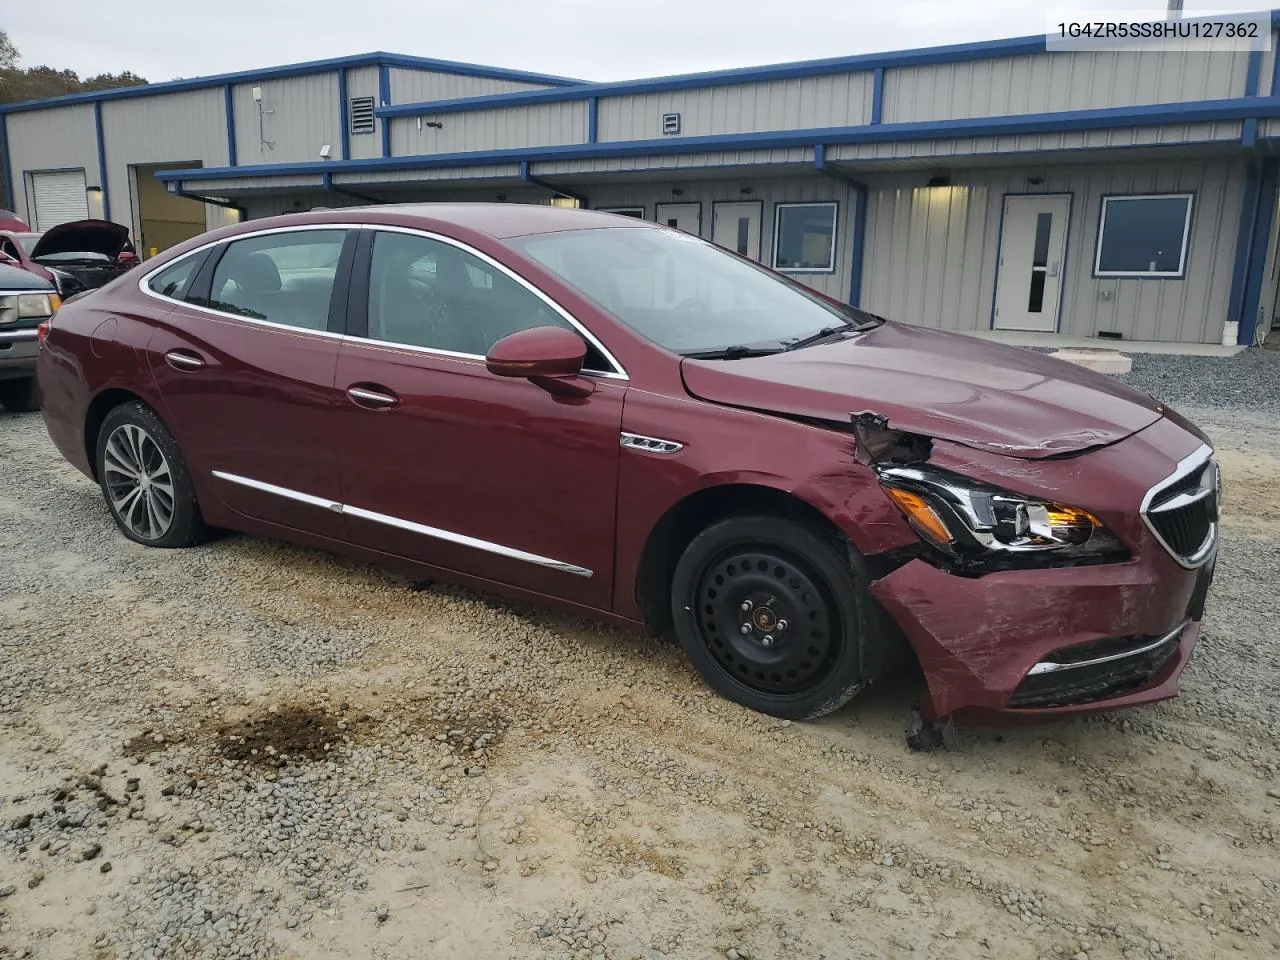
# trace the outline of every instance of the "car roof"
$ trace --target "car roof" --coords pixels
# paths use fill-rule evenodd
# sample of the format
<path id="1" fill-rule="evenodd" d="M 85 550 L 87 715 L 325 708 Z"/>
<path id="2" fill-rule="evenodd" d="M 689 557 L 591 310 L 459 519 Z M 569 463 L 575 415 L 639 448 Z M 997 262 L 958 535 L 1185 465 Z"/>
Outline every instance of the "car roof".
<path id="1" fill-rule="evenodd" d="M 414 220 L 425 220 L 482 233 L 497 239 L 561 231 L 613 227 L 651 227 L 655 225 L 633 218 L 591 210 L 533 204 L 476 202 L 472 203 L 413 203 L 334 208 L 270 218 L 270 227 L 343 221 L 375 224 L 412 225 Z M 259 228 L 266 224 L 261 220 L 249 221 Z"/>

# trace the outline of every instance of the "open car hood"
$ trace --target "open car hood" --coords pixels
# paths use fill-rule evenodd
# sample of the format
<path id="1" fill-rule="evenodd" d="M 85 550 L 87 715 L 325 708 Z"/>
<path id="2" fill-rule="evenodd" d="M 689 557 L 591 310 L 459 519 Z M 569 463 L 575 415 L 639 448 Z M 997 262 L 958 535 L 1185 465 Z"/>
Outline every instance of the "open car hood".
<path id="1" fill-rule="evenodd" d="M 80 253 L 96 253 L 113 260 L 121 253 L 128 241 L 129 232 L 127 227 L 110 221 L 91 219 L 61 224 L 51 228 L 42 235 L 29 255 L 34 260 L 53 254 Z"/>
<path id="2" fill-rule="evenodd" d="M 687 391 L 708 402 L 848 425 L 852 414 L 867 412 L 886 418 L 891 429 L 942 439 L 1002 455 L 1031 459 L 1067 455 L 1116 442 L 1160 420 L 1164 409 L 1151 398 L 1108 377 L 1028 349 L 999 345 L 966 336 L 888 322 L 840 341 L 772 355 L 727 361 L 684 359 L 681 368 Z"/>

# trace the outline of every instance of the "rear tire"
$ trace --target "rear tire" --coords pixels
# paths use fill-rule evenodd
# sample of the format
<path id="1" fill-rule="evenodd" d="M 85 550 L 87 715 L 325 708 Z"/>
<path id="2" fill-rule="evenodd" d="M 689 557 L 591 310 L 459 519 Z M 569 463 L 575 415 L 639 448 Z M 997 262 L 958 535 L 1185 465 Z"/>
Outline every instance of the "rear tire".
<path id="1" fill-rule="evenodd" d="M 185 460 L 166 426 L 152 409 L 139 402 L 129 402 L 116 407 L 108 413 L 99 430 L 96 448 L 97 473 L 105 501 L 120 531 L 132 541 L 151 547 L 176 548 L 193 546 L 208 540 L 210 533 L 201 514 Z"/>
<path id="2" fill-rule="evenodd" d="M 39 411 L 39 399 L 36 378 L 32 376 L 18 379 L 0 381 L 0 404 L 10 411 L 15 413 Z"/>
<path id="3" fill-rule="evenodd" d="M 672 610 L 676 635 L 697 672 L 722 696 L 757 711 L 789 719 L 817 718 L 842 707 L 868 683 L 863 671 L 865 644 L 881 642 L 867 613 L 871 603 L 859 565 L 851 559 L 848 546 L 836 533 L 790 520 L 764 515 L 737 515 L 715 522 L 693 539 L 678 562 L 672 582 Z"/>

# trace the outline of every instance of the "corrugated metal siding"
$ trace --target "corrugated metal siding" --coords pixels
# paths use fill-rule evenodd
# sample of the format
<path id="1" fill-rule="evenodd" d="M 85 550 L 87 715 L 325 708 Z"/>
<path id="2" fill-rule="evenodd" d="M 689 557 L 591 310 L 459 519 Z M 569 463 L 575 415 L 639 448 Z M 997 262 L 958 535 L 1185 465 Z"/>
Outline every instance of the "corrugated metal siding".
<path id="1" fill-rule="evenodd" d="M 1054 53 L 892 69 L 885 74 L 883 122 L 893 122 L 1020 114 L 1198 100 L 1215 100 L 1243 95 L 1248 59 L 1248 51 L 1207 53 L 1202 51 L 1132 52 L 1099 51 Z"/>
<path id="2" fill-rule="evenodd" d="M 1101 329 L 1122 332 L 1126 339 L 1218 343 L 1226 315 L 1245 171 L 1241 162 L 1222 160 L 1036 168 L 1033 174 L 1044 182 L 1033 186 L 1026 183 L 1031 171 L 1021 167 L 995 171 L 956 171 L 949 188 L 924 188 L 919 174 L 871 177 L 863 303 L 874 312 L 924 326 L 964 330 L 985 330 L 991 326 L 1001 212 L 1005 193 L 1070 193 L 1072 201 L 1059 329 L 1064 335 L 1091 336 Z M 1102 195 L 1192 191 L 1195 195 L 1186 277 L 1181 280 L 1095 279 L 1091 276 Z"/>
<path id="3" fill-rule="evenodd" d="M 565 102 L 432 116 L 397 118 L 392 121 L 392 154 L 399 156 L 583 143 L 587 135 L 587 105 L 583 102 Z M 438 129 L 428 127 L 427 122 L 438 122 L 443 126 Z"/>
<path id="4" fill-rule="evenodd" d="M 248 220 L 311 209 L 316 206 L 340 208 L 352 206 L 368 206 L 364 201 L 332 193 L 302 191 L 279 196 L 260 196 L 246 199 L 243 205 L 247 212 Z M 393 198 L 399 203 L 421 203 L 492 202 L 497 199 L 493 191 L 436 188 L 434 189 L 406 190 L 395 194 Z M 537 204 L 546 202 L 549 196 L 546 192 L 533 188 L 503 190 L 508 202 Z"/>
<path id="5" fill-rule="evenodd" d="M 981 154 L 999 154 L 1125 147 L 1157 144 L 1198 143 L 1240 140 L 1241 124 L 1238 120 L 1221 122 L 1142 127 L 1126 127 L 1107 130 L 1073 131 L 1038 134 L 1028 134 L 835 145 L 828 148 L 827 155 L 830 159 L 864 161 L 921 157 L 945 157 Z"/>
<path id="6" fill-rule="evenodd" d="M 329 144 L 334 158 L 340 155 L 340 126 L 337 72 L 236 85 L 233 90 L 238 164 L 242 165 L 310 161 L 317 160 L 321 145 Z M 258 106 L 252 98 L 252 90 L 256 85 L 262 89 L 264 112 L 260 137 Z M 271 146 L 264 145 L 262 138 L 270 142 Z"/>
<path id="7" fill-rule="evenodd" d="M 1271 49 L 1262 51 L 1260 76 L 1259 81 L 1258 95 L 1267 96 L 1272 93 L 1271 86 L 1277 47 L 1280 42 L 1280 32 L 1273 31 Z"/>
<path id="8" fill-rule="evenodd" d="M 222 87 L 195 91 L 102 102 L 102 111 L 112 219 L 138 230 L 133 211 L 136 201 L 132 196 L 129 165 L 177 162 L 219 167 L 228 164 L 224 93 Z"/>
<path id="9" fill-rule="evenodd" d="M 850 189 L 830 179 L 813 176 L 807 178 L 727 180 L 685 183 L 682 195 L 674 196 L 668 186 L 656 184 L 638 184 L 626 186 L 599 185 L 586 188 L 592 208 L 609 207 L 645 206 L 646 219 L 653 220 L 657 203 L 701 203 L 701 236 L 710 240 L 712 233 L 712 204 L 717 201 L 763 201 L 763 219 L 761 231 L 761 256 L 764 263 L 772 263 L 775 204 L 784 202 L 835 201 L 839 204 L 835 253 L 835 272 L 830 274 L 794 274 L 796 279 L 813 288 L 842 300 L 847 300 L 852 262 L 850 213 L 854 198 Z M 743 187 L 750 189 L 750 193 L 743 193 Z"/>
<path id="10" fill-rule="evenodd" d="M 99 170 L 93 105 L 88 104 L 8 115 L 7 121 L 8 142 L 13 183 L 15 211 L 29 223 L 34 223 L 34 215 L 30 209 L 26 173 L 33 170 L 84 169 L 87 185 L 99 185 Z"/>
<path id="11" fill-rule="evenodd" d="M 861 125 L 871 120 L 872 77 L 867 71 L 637 95 L 601 98 L 599 102 L 598 136 L 601 141 L 649 139 L 662 137 L 661 118 L 664 113 L 681 113 L 681 136 L 754 131 Z"/>
<path id="12" fill-rule="evenodd" d="M 460 75 L 456 74 L 406 68 L 392 67 L 390 71 L 391 99 L 394 104 L 456 99 L 468 97 L 492 95 L 544 88 L 549 85 Z"/>
<path id="13" fill-rule="evenodd" d="M 730 167 L 766 164 L 794 164 L 812 166 L 814 153 L 811 146 L 762 150 L 742 150 L 711 153 L 618 157 L 605 157 L 533 162 L 532 168 L 536 175 L 690 169 L 716 167 Z"/>
<path id="14" fill-rule="evenodd" d="M 488 179 L 513 179 L 519 177 L 519 164 L 490 164 L 470 167 L 448 167 L 413 170 L 373 171 L 364 173 L 336 174 L 333 179 L 335 183 L 356 186 L 360 184 L 430 182 L 449 180 Z"/>
<path id="15" fill-rule="evenodd" d="M 348 98 L 373 97 L 376 107 L 379 90 L 379 69 L 375 66 L 347 70 Z M 349 139 L 351 159 L 366 159 L 381 156 L 381 124 L 385 122 L 382 118 L 375 118 L 375 128 L 373 134 L 352 134 Z M 335 157 L 337 148 L 335 143 Z"/>
<path id="16" fill-rule="evenodd" d="M 228 179 L 206 180 L 195 179 L 183 181 L 183 191 L 215 197 L 221 197 L 247 190 L 279 190 L 304 187 L 318 188 L 322 186 L 322 179 L 319 175 L 307 176 L 268 177 L 264 176 Z"/>

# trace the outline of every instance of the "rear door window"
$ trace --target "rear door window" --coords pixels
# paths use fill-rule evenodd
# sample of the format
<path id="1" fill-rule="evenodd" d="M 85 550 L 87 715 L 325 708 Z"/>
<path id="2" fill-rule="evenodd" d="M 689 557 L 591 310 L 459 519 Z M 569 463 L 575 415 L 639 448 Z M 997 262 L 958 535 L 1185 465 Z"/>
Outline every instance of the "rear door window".
<path id="1" fill-rule="evenodd" d="M 214 269 L 208 295 L 192 301 L 219 311 L 296 328 L 321 331 L 328 327 L 331 300 L 348 231 L 334 229 L 275 233 L 245 238 L 228 244 Z"/>

